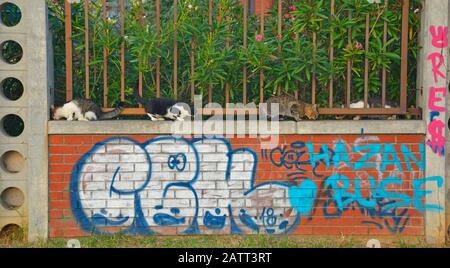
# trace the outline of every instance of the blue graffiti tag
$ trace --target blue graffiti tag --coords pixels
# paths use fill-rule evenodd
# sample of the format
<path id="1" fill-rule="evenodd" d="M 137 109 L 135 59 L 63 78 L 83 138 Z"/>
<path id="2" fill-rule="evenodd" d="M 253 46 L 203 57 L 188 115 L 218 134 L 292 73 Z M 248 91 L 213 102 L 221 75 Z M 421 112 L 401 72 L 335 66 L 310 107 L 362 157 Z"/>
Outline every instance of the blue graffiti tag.
<path id="1" fill-rule="evenodd" d="M 167 228 L 177 227 L 183 234 L 198 234 L 204 229 L 223 232 L 227 228 L 230 233 L 237 234 L 262 232 L 267 234 L 288 233 L 298 225 L 300 215 L 297 211 L 307 213 L 299 204 L 295 205 L 296 210 L 292 210 L 291 199 L 288 195 L 291 185 L 280 182 L 267 182 L 256 185 L 257 154 L 252 150 L 244 148 L 233 150 L 228 140 L 223 138 L 188 139 L 171 137 L 157 137 L 141 144 L 129 138 L 111 138 L 97 144 L 77 162 L 73 169 L 70 186 L 72 211 L 83 230 L 102 235 L 107 235 L 119 232 L 126 234 L 153 234 L 162 232 Z M 214 181 L 224 183 L 223 189 L 240 189 L 239 194 L 228 200 L 228 204 L 224 207 L 216 203 L 206 204 L 199 202 L 208 200 L 208 196 L 223 195 L 224 190 L 209 187 L 205 183 L 211 182 L 215 185 Z M 268 192 L 265 198 L 273 199 L 270 193 L 274 192 L 281 196 L 285 196 L 283 205 L 272 208 L 259 207 L 257 203 L 252 204 L 252 200 Z M 207 171 L 202 171 L 203 165 L 209 162 L 226 167 L 220 175 L 216 169 L 213 177 L 206 181 L 201 177 L 207 175 Z M 250 171 L 236 170 L 237 163 L 251 167 Z M 100 160 L 112 150 L 115 160 Z M 287 209 L 291 209 L 289 216 L 282 214 Z M 233 188 L 236 183 L 245 187 Z M 208 153 L 212 147 L 216 153 Z M 207 149 L 205 153 L 201 151 Z"/>

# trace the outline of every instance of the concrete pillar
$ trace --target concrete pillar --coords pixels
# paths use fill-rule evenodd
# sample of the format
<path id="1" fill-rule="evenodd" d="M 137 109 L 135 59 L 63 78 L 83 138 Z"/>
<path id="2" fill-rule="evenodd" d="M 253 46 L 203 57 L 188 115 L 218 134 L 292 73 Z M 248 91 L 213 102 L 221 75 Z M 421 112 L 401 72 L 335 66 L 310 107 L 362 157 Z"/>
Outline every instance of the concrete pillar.
<path id="1" fill-rule="evenodd" d="M 18 152 L 22 156 L 23 168 L 19 170 L 8 170 L 4 165 L 0 165 L 0 193 L 7 189 L 14 188 L 9 197 L 18 206 L 6 206 L 2 196 L 0 208 L 0 229 L 9 226 L 18 226 L 22 228 L 30 241 L 47 237 L 48 216 L 48 166 L 47 123 L 49 115 L 48 103 L 49 97 L 48 81 L 47 42 L 47 29 L 48 29 L 46 0 L 0 0 L 0 5 L 8 3 L 15 4 L 21 11 L 21 20 L 17 25 L 11 26 L 0 23 L 0 44 L 9 40 L 16 42 L 21 46 L 23 53 L 22 58 L 14 64 L 0 59 L 0 83 L 12 77 L 23 84 L 23 93 L 21 97 L 15 100 L 0 94 L 0 120 L 9 114 L 18 115 L 23 120 L 24 130 L 20 135 L 12 136 L 6 133 L 2 123 L 0 134 L 0 155 L 12 151 Z M 18 160 L 12 157 L 11 164 L 16 165 Z"/>
<path id="2" fill-rule="evenodd" d="M 447 147 L 446 156 L 446 222 L 447 242 L 450 242 L 450 152 L 448 148 L 450 148 L 450 112 L 450 88 L 448 88 L 446 101 L 446 105 L 447 117 L 445 122 L 447 126 L 446 129 L 446 149 Z M 447 85 L 450 85 L 450 66 L 447 71 Z M 450 3 L 448 11 L 450 15 L 450 5 Z M 449 17 L 449 26 L 450 24 L 450 16 Z M 450 54 L 449 57 L 450 60 Z"/>
<path id="3" fill-rule="evenodd" d="M 28 69 L 28 78 L 30 91 L 28 107 L 29 115 L 29 171 L 28 184 L 29 202 L 28 206 L 29 210 L 28 240 L 32 241 L 41 238 L 46 238 L 48 234 L 48 151 L 47 124 L 49 116 L 49 89 L 48 76 L 47 37 L 48 21 L 46 0 L 35 0 L 33 1 L 27 1 L 27 11 L 29 11 L 26 17 L 29 24 L 27 35 L 27 41 L 29 45 L 27 48 L 29 64 Z"/>
<path id="4" fill-rule="evenodd" d="M 437 244 L 444 243 L 447 229 L 445 220 L 446 158 L 445 132 L 447 127 L 445 122 L 446 118 L 447 73 L 446 66 L 448 66 L 448 28 L 449 15 L 448 17 L 449 4 L 449 0 L 425 0 L 424 5 L 422 25 L 423 41 L 420 59 L 421 70 L 420 72 L 423 92 L 422 105 L 424 118 L 427 126 L 426 147 L 426 177 L 431 179 L 425 185 L 427 194 L 425 198 L 425 202 L 428 207 L 425 212 L 425 227 L 426 239 L 428 243 Z"/>

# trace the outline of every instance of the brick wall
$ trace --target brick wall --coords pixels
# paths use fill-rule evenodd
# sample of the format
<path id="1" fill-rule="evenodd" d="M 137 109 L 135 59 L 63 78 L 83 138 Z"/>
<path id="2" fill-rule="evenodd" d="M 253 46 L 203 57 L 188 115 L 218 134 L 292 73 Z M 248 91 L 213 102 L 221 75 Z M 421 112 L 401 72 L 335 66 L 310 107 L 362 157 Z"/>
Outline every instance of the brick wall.
<path id="1" fill-rule="evenodd" d="M 123 232 L 131 234 L 202 234 L 261 233 L 270 234 L 283 233 L 315 235 L 391 235 L 422 236 L 424 232 L 424 211 L 422 186 L 424 182 L 424 136 L 418 135 L 282 135 L 277 147 L 270 149 L 262 149 L 258 138 L 202 139 L 176 139 L 171 137 L 143 135 L 131 136 L 52 135 L 49 139 L 49 219 L 49 237 L 66 237 Z"/>

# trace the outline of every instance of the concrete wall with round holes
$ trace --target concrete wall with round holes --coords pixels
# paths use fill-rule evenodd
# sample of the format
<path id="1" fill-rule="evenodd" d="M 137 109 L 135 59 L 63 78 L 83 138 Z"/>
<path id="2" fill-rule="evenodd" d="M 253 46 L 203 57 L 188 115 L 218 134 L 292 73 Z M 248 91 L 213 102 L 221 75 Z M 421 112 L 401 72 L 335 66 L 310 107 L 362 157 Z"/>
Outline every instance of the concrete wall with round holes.
<path id="1" fill-rule="evenodd" d="M 45 137 L 46 122 L 48 117 L 48 103 L 49 96 L 47 70 L 47 14 L 45 0 L 36 0 L 32 1 L 22 0 L 0 0 L 0 237 L 19 229 L 31 240 L 46 236 L 47 185 L 47 153 Z M 6 16 L 13 11 L 14 16 Z"/>

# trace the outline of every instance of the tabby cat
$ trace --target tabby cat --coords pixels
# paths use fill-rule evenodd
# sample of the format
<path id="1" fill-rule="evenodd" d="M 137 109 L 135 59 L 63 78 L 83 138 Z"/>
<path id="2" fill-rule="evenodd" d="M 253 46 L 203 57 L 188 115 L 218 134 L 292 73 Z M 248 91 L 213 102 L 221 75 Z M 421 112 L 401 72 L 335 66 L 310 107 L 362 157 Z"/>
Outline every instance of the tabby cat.
<path id="1" fill-rule="evenodd" d="M 293 96 L 285 94 L 280 95 L 272 97 L 267 100 L 267 116 L 272 120 L 277 119 L 277 115 L 271 113 L 271 104 L 279 104 L 279 115 L 278 120 L 286 118 L 294 119 L 296 121 L 301 121 L 305 117 L 311 120 L 316 120 L 319 115 L 318 108 L 317 104 L 309 104 L 297 99 Z"/>
<path id="2" fill-rule="evenodd" d="M 124 109 L 124 103 L 120 102 L 116 108 L 112 111 L 108 112 L 103 112 L 102 110 L 96 103 L 89 99 L 78 99 L 70 101 L 62 106 L 57 107 L 51 106 L 51 118 L 54 120 L 60 120 L 64 119 L 68 121 L 75 121 L 73 120 L 85 121 L 104 120 L 111 119 L 119 115 Z"/>

